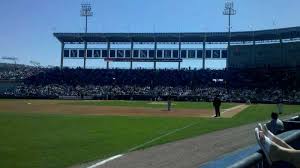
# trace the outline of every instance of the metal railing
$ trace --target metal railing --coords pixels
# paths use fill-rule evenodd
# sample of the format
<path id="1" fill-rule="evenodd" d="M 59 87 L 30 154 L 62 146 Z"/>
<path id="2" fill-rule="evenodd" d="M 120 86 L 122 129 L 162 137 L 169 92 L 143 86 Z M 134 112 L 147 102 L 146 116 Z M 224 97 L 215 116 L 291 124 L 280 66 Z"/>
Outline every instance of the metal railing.
<path id="1" fill-rule="evenodd" d="M 261 150 L 260 150 L 255 153 L 237 162 L 232 165 L 228 167 L 230 168 L 268 168 L 269 166 L 265 159 L 265 157 L 261 152 Z M 299 116 L 297 117 L 295 117 L 289 120 L 284 121 L 285 131 L 288 131 L 296 129 L 300 129 L 300 125 Z M 298 131 L 293 134 L 284 138 L 283 139 L 289 144 L 290 144 L 295 147 L 298 148 L 300 147 L 300 131 Z M 283 167 L 281 166 L 288 167 L 292 167 L 294 166 L 290 166 L 289 163 L 283 162 L 279 162 L 276 167 Z"/>

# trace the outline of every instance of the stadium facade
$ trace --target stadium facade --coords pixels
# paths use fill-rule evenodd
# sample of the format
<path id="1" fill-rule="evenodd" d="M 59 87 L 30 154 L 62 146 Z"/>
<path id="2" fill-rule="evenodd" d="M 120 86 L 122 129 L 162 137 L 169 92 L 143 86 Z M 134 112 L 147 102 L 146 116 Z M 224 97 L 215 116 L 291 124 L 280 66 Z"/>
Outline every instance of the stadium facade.
<path id="1" fill-rule="evenodd" d="M 87 59 L 102 59 L 106 61 L 108 70 L 110 62 L 130 62 L 131 70 L 133 62 L 153 62 L 153 68 L 156 69 L 156 62 L 177 62 L 179 70 L 181 67 L 181 62 L 187 59 L 198 59 L 202 60 L 202 68 L 205 68 L 205 63 L 207 59 L 225 59 L 227 68 L 246 68 L 269 67 L 299 67 L 300 63 L 300 27 L 252 31 L 232 32 L 231 33 L 223 32 L 182 33 L 54 33 L 54 35 L 61 43 L 61 67 L 63 69 L 64 59 L 83 59 L 85 69 Z M 229 40 L 231 43 L 230 47 L 222 48 L 209 48 L 208 45 L 221 44 L 226 45 Z M 199 45 L 199 48 L 183 48 L 181 44 L 190 44 Z M 171 48 L 158 48 L 158 44 L 170 44 L 176 46 Z M 111 47 L 112 44 L 123 45 L 129 45 L 129 48 L 115 48 Z M 82 44 L 83 48 L 66 48 L 65 45 L 77 45 Z M 135 48 L 135 44 L 151 46 L 151 48 Z M 91 43 L 94 46 L 99 44 L 99 47 L 93 48 L 87 48 Z M 106 46 L 104 49 L 100 44 Z"/>

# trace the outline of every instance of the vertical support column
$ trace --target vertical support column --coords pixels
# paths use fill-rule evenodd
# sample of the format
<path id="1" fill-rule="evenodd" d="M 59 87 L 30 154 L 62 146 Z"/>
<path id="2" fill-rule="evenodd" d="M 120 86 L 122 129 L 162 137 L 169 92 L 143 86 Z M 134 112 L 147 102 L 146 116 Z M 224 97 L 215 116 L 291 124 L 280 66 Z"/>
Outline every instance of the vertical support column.
<path id="1" fill-rule="evenodd" d="M 134 44 L 133 40 L 131 40 L 131 44 L 130 57 L 131 61 L 130 62 L 130 69 L 134 68 L 133 67 L 133 61 L 132 63 L 133 53 Z"/>
<path id="2" fill-rule="evenodd" d="M 180 60 L 181 58 L 181 37 L 179 40 L 179 45 L 178 56 Z M 178 62 L 178 70 L 182 69 L 181 68 L 181 62 Z"/>
<path id="3" fill-rule="evenodd" d="M 285 66 L 287 66 L 286 58 L 283 53 L 284 53 L 283 50 L 283 41 L 280 35 L 280 55 L 282 62 L 284 65 Z"/>
<path id="4" fill-rule="evenodd" d="M 110 41 L 108 41 L 107 44 L 107 58 L 110 58 Z M 109 61 L 108 59 L 106 68 L 109 69 Z"/>
<path id="5" fill-rule="evenodd" d="M 252 51 L 253 65 L 257 65 L 256 62 L 256 42 L 254 38 L 254 35 L 253 38 L 253 42 L 252 49 L 253 47 Z"/>
<path id="6" fill-rule="evenodd" d="M 228 37 L 228 49 L 227 50 L 228 54 L 226 60 L 226 68 L 228 68 L 228 59 L 229 61 L 228 57 L 229 57 L 231 53 L 230 49 L 231 51 L 230 47 L 231 43 L 231 15 L 229 15 L 229 25 L 228 30 L 229 30 L 228 34 L 229 32 Z"/>
<path id="7" fill-rule="evenodd" d="M 254 68 L 256 64 L 257 66 L 256 61 L 256 46 L 255 33 L 254 35 L 255 31 L 253 29 L 252 31 L 252 38 L 253 44 L 252 49 L 253 47 L 252 52 L 252 61 L 253 59 L 252 65 L 255 65 L 253 66 Z"/>
<path id="8" fill-rule="evenodd" d="M 202 59 L 202 69 L 205 69 L 205 65 L 206 53 L 206 34 L 203 41 Z"/>
<path id="9" fill-rule="evenodd" d="M 63 65 L 64 61 L 63 63 L 64 59 L 64 49 L 65 43 L 63 42 L 61 42 L 61 63 L 60 68 L 62 71 L 63 67 Z"/>
<path id="10" fill-rule="evenodd" d="M 157 43 L 155 39 L 154 48 L 154 70 L 156 70 L 156 66 L 157 52 Z"/>
<path id="11" fill-rule="evenodd" d="M 85 40 L 84 45 L 84 69 L 86 69 L 86 65 L 87 51 L 87 43 Z"/>
<path id="12" fill-rule="evenodd" d="M 300 84 L 300 67 L 299 62 L 296 63 L 299 65 L 296 65 L 296 86 L 299 86 Z"/>

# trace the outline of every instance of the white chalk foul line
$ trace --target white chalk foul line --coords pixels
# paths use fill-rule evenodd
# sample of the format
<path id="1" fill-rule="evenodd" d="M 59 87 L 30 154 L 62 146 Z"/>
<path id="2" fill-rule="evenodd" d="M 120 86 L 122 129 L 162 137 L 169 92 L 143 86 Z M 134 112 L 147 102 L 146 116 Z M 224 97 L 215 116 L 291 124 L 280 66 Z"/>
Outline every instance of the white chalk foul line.
<path id="1" fill-rule="evenodd" d="M 246 106 L 247 105 L 243 104 L 241 105 L 235 106 L 231 108 L 226 109 L 221 112 L 221 114 L 225 113 L 232 110 Z M 212 117 L 216 116 L 214 115 L 210 116 Z"/>
<path id="2" fill-rule="evenodd" d="M 182 130 L 193 126 L 199 123 L 200 122 L 195 122 L 197 123 L 193 123 L 188 125 L 181 128 L 176 129 L 169 132 L 153 139 L 142 144 L 134 147 L 128 150 L 128 152 L 130 152 L 145 146 L 146 145 L 158 140 L 169 135 L 173 134 Z"/>
<path id="3" fill-rule="evenodd" d="M 243 105 L 239 105 L 228 109 L 226 109 L 221 113 L 224 113 L 228 111 L 229 111 L 242 107 L 247 106 L 245 104 L 241 104 Z"/>
<path id="4" fill-rule="evenodd" d="M 98 166 L 103 165 L 108 162 L 121 157 L 125 154 L 120 154 L 115 156 L 114 156 L 104 160 L 95 164 L 88 167 L 86 168 L 96 168 Z"/>
<path id="5" fill-rule="evenodd" d="M 140 148 L 144 146 L 160 139 L 166 136 L 173 134 L 182 130 L 193 126 L 199 123 L 200 122 L 195 122 L 197 123 L 193 123 L 188 125 L 181 128 L 176 129 L 169 132 L 153 139 L 142 144 L 134 147 L 128 150 L 128 152 L 130 152 Z M 124 154 L 121 154 L 114 156 L 97 163 L 86 168 L 96 168 L 98 166 L 104 165 L 106 163 L 113 160 L 121 157 L 125 155 Z"/>

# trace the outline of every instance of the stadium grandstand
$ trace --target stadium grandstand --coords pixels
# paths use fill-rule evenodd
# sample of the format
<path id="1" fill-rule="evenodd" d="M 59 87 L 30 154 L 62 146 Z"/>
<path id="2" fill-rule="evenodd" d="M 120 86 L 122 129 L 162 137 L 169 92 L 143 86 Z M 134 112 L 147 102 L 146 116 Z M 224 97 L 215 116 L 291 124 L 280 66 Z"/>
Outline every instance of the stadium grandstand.
<path id="1" fill-rule="evenodd" d="M 291 12 L 279 21 L 296 16 L 297 9 L 280 10 L 286 5 L 291 8 L 298 5 L 280 2 L 276 6 L 267 2 L 259 4 L 253 1 L 245 2 L 239 8 L 248 8 L 248 14 L 242 13 L 237 25 L 231 31 L 231 16 L 236 14 L 233 1 L 226 0 L 223 15 L 228 16 L 228 32 L 222 30 L 223 20 L 218 20 L 216 15 L 210 14 L 215 10 L 219 10 L 219 3 L 173 1 L 158 2 L 104 1 L 98 2 L 97 24 L 88 33 L 88 18 L 93 16 L 92 5 L 82 0 L 80 15 L 86 22 L 78 28 L 73 15 L 73 5 L 79 2 L 72 1 L 56 2 L 49 1 L 25 3 L 9 1 L 3 10 L 8 15 L 3 19 L 8 32 L 2 41 L 4 50 L 0 67 L 0 130 L 2 138 L 0 138 L 0 167 L 33 168 L 37 167 L 108 168 L 118 167 L 127 168 L 137 167 L 146 168 L 158 167 L 163 168 L 213 168 L 218 167 L 241 168 L 300 167 L 300 30 L 299 23 L 285 22 L 277 26 L 271 26 L 266 23 L 269 16 Z M 163 27 L 160 31 L 144 29 L 153 23 Z M 270 15 L 257 21 L 248 18 L 263 15 L 270 11 Z M 245 26 L 253 22 L 257 28 L 246 32 Z M 128 34 L 125 29 L 113 29 L 123 24 L 128 26 Z M 261 14 L 258 8 L 267 8 L 274 9 Z M 41 35 L 51 26 L 51 31 L 44 39 Z M 138 28 L 141 24 L 143 28 L 130 30 L 130 26 Z M 59 45 L 52 48 L 47 42 Z M 219 68 L 211 67 L 213 61 Z M 202 26 L 209 25 L 208 31 Z M 32 65 L 22 65 L 25 61 Z M 11 17 L 20 17 L 19 21 Z M 26 5 L 31 7 L 25 11 Z"/>
<path id="2" fill-rule="evenodd" d="M 300 103 L 299 79 L 300 47 L 299 43 L 300 37 L 300 27 L 240 32 L 231 32 L 230 37 L 231 45 L 227 48 L 210 48 L 209 45 L 227 43 L 229 34 L 224 32 L 188 33 L 59 33 L 53 34 L 61 43 L 61 63 L 60 68 L 48 68 L 16 65 L 2 64 L 0 76 L 1 81 L 1 97 L 23 97 L 87 99 L 113 99 L 164 100 L 170 97 L 176 100 L 211 101 L 215 95 L 221 95 L 222 101 L 233 102 L 262 102 L 273 103 L 281 99 L 287 103 Z M 209 59 L 226 59 L 227 67 L 221 70 L 216 70 L 205 68 L 205 62 Z M 106 69 L 85 69 L 86 59 L 104 59 L 107 63 Z M 62 66 L 64 59 L 84 59 L 84 67 L 75 69 Z M 202 67 L 197 69 L 181 68 L 181 62 L 194 59 L 202 60 Z M 156 62 L 178 62 L 178 69 L 156 69 Z M 123 62 L 130 62 L 130 69 L 109 69 L 109 63 L 114 61 Z M 133 62 L 153 62 L 153 69 L 132 69 Z M 179 48 L 157 48 L 160 43 L 173 44 Z M 188 49 L 181 46 L 186 43 L 199 44 L 199 48 Z M 89 44 L 96 44 L 107 45 L 107 48 L 88 48 Z M 111 43 L 122 46 L 130 44 L 131 48 L 111 48 Z M 136 44 L 153 45 L 153 48 L 134 48 Z M 65 45 L 79 45 L 84 44 L 84 48 L 65 48 Z"/>
<path id="3" fill-rule="evenodd" d="M 110 99 L 157 100 L 159 99 L 164 100 L 171 96 L 175 100 L 211 101 L 216 94 L 221 95 L 222 101 L 235 102 L 245 102 L 249 100 L 252 102 L 258 102 L 275 103 L 280 97 L 287 103 L 295 104 L 300 102 L 300 95 L 299 86 L 297 83 L 297 73 L 295 69 L 277 68 L 236 69 L 214 70 L 209 69 L 197 70 L 182 69 L 178 70 L 163 69 L 159 70 L 143 69 L 135 69 L 131 70 L 121 69 L 98 69 L 66 68 L 62 69 L 56 68 L 48 68 L 25 66 L 19 66 L 15 69 L 2 69 L 0 75 L 3 87 L 0 96 L 8 98 L 53 98 L 66 97 L 74 99 L 82 98 L 91 99 Z M 14 83 L 14 85 L 6 85 L 9 83 Z"/>
<path id="4" fill-rule="evenodd" d="M 241 68 L 284 67 L 291 67 L 295 68 L 300 65 L 300 59 L 298 55 L 300 55 L 299 43 L 300 37 L 300 27 L 293 27 L 289 28 L 275 29 L 254 31 L 234 32 L 229 33 L 225 32 L 186 33 L 54 33 L 54 35 L 61 43 L 61 67 L 62 69 L 64 59 L 84 59 L 84 69 L 86 66 L 86 59 L 104 59 L 107 63 L 107 70 L 109 67 L 109 62 L 130 62 L 130 69 L 132 69 L 133 62 L 154 62 L 153 69 L 156 69 L 156 62 L 178 62 L 178 69 L 181 69 L 181 62 L 190 59 L 198 59 L 202 60 L 202 68 L 205 69 L 205 65 L 206 59 L 211 59 L 216 60 L 221 59 L 225 59 L 227 63 L 227 68 Z M 208 45 L 221 44 L 225 44 L 230 42 L 227 48 L 212 48 Z M 182 44 L 190 44 L 199 45 L 199 48 L 182 48 Z M 89 44 L 98 44 L 107 48 L 87 48 Z M 168 48 L 157 48 L 158 44 L 170 44 L 174 46 Z M 73 44 L 84 44 L 84 48 L 71 48 Z M 132 46 L 129 48 L 112 48 L 111 44 L 122 46 Z M 144 45 L 149 48 L 134 48 L 135 44 Z M 65 48 L 65 45 L 69 45 L 70 48 Z"/>

